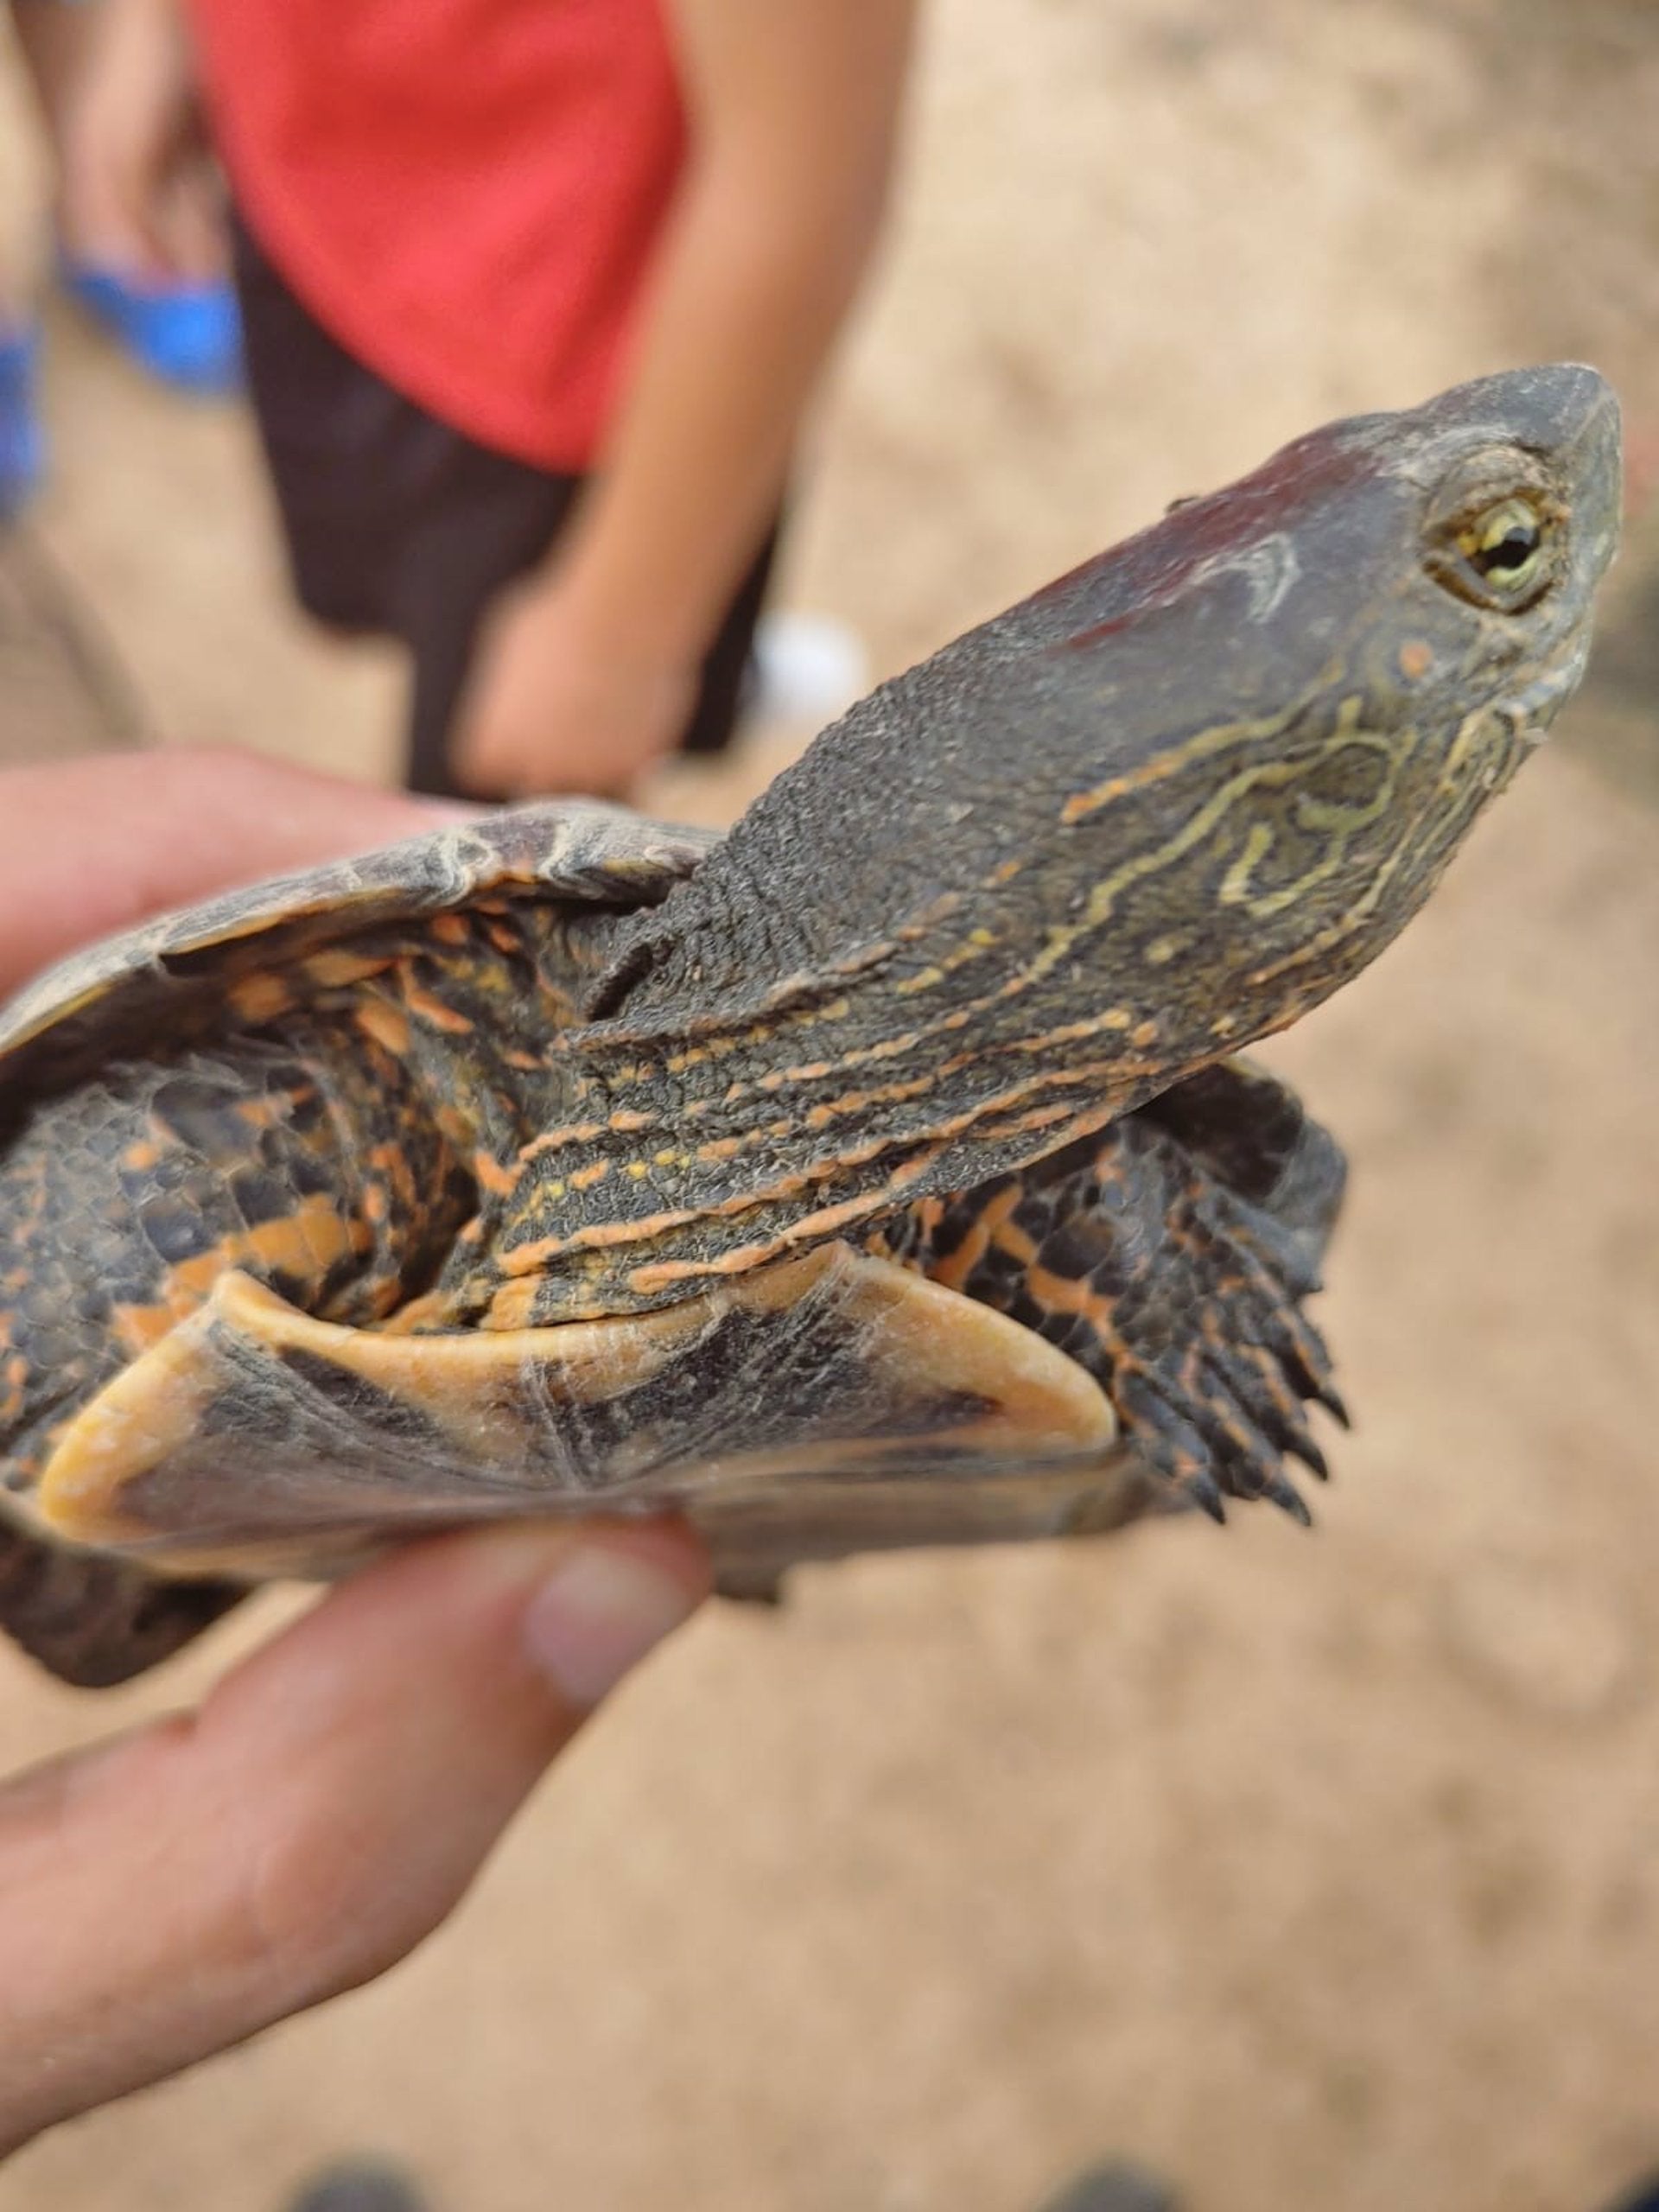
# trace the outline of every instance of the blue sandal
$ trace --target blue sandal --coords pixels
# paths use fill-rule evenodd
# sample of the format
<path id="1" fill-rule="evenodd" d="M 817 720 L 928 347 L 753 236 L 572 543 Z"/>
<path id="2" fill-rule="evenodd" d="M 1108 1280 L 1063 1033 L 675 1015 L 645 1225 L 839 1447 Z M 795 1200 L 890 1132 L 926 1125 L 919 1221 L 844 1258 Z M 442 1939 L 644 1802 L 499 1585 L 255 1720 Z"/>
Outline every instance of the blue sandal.
<path id="1" fill-rule="evenodd" d="M 15 513 L 37 489 L 46 467 L 46 440 L 38 410 L 40 332 L 34 325 L 0 329 L 0 522 Z"/>
<path id="2" fill-rule="evenodd" d="M 175 388 L 204 395 L 230 395 L 239 391 L 243 382 L 240 323 L 234 291 L 227 282 L 146 285 L 112 270 L 65 257 L 60 264 L 60 280 L 66 291 L 152 377 Z"/>

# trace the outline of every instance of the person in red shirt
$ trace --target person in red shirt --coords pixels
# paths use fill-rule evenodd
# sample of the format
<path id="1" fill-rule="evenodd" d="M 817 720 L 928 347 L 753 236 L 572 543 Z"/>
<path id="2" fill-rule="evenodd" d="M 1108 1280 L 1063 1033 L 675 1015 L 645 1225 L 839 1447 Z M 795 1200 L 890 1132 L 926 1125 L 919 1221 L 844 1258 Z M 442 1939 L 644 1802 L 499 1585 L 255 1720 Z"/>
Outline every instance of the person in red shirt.
<path id="1" fill-rule="evenodd" d="M 801 422 L 877 237 L 893 154 L 912 27 L 906 0 L 440 0 L 375 8 L 327 0 L 105 0 L 105 36 L 73 130 L 69 187 L 102 228 L 124 222 L 134 260 L 154 271 L 172 265 L 168 215 L 206 118 L 230 183 L 248 370 L 301 600 L 324 620 L 402 637 L 414 658 L 409 779 L 425 791 L 619 791 L 676 742 L 715 748 L 729 733 Z"/>

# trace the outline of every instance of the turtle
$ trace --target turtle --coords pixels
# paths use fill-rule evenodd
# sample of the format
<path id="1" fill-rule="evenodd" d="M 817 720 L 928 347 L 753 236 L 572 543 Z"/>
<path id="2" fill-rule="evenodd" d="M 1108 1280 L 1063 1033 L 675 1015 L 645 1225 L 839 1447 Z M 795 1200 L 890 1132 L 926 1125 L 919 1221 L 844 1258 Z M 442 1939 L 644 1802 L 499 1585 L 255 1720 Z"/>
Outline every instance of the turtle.
<path id="1" fill-rule="evenodd" d="M 79 954 L 27 986 L 0 1018 L 0 1623 L 66 1681 L 108 1684 L 165 1657 L 261 1579 L 334 1576 L 397 1539 L 505 1515 L 681 1512 L 706 1532 L 723 1590 L 765 1598 L 792 1565 L 876 1548 L 1106 1532 L 1142 1515 L 1263 1498 L 1306 1517 L 1291 1465 L 1325 1472 L 1312 1408 L 1345 1418 L 1325 1345 L 1306 1312 L 1344 1191 L 1340 1147 L 1249 1049 L 1347 982 L 1402 930 L 1577 683 L 1618 523 L 1619 412 L 1599 374 L 1569 364 L 1484 377 L 1414 408 L 1329 424 L 984 623 L 855 705 L 718 837 L 570 800 L 479 813 L 383 852 L 223 895 Z"/>

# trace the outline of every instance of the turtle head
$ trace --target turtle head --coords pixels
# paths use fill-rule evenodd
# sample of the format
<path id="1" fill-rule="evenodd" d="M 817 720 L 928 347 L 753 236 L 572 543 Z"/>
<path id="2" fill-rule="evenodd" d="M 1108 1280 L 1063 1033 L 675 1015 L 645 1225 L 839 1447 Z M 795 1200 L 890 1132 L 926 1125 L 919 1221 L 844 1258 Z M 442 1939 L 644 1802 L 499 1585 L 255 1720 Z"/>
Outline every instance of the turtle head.
<path id="1" fill-rule="evenodd" d="M 1554 366 L 1487 377 L 1407 412 L 1353 418 L 1302 438 L 1237 485 L 1174 509 L 1160 525 L 1030 603 L 1043 639 L 1031 758 L 1051 814 L 1047 927 L 1096 949 L 1111 973 L 1161 968 L 1172 1004 L 1156 1018 L 1183 1060 L 1206 1026 L 1223 1041 L 1279 1027 L 1353 976 L 1418 910 L 1485 801 L 1504 785 L 1576 685 L 1588 653 L 1593 594 L 1617 546 L 1620 474 L 1618 406 L 1593 369 Z M 1016 677 L 1012 659 L 991 682 Z"/>
<path id="2" fill-rule="evenodd" d="M 1300 442 L 1262 474 L 1311 466 L 1313 499 L 1298 528 L 1300 556 L 1313 580 L 1297 610 L 1308 642 L 1333 648 L 1327 665 L 1306 667 L 1295 689 L 1315 721 L 1333 702 L 1379 728 L 1414 730 L 1421 801 L 1432 812 L 1452 753 L 1512 768 L 1510 734 L 1523 747 L 1540 739 L 1580 677 L 1588 652 L 1593 595 L 1618 545 L 1621 465 L 1618 406 L 1610 386 L 1592 368 L 1561 365 L 1493 376 L 1458 387 L 1414 411 L 1357 418 Z M 1317 486 L 1322 460 L 1354 484 L 1333 508 Z M 1402 811 L 1411 813 L 1410 773 L 1402 791 Z"/>

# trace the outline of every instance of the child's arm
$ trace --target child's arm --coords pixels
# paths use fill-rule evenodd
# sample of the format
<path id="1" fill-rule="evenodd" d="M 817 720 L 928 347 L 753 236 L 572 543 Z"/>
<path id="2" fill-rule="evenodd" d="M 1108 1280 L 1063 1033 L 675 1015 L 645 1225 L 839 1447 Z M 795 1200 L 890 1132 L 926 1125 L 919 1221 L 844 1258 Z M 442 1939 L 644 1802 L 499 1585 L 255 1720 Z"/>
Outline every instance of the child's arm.
<path id="1" fill-rule="evenodd" d="M 64 88 L 58 134 L 62 230 L 77 251 L 127 276 L 165 281 L 218 276 L 226 261 L 223 221 L 181 0 L 104 0 L 94 10 L 72 81 Z"/>
<path id="2" fill-rule="evenodd" d="M 906 0 L 671 0 L 692 135 L 687 170 L 641 319 L 632 372 L 594 488 L 546 571 L 511 595 L 493 622 L 463 710 L 459 761 L 482 789 L 616 788 L 676 738 L 694 693 L 697 667 L 780 499 L 803 414 L 877 237 L 892 162 L 914 10 Z"/>

